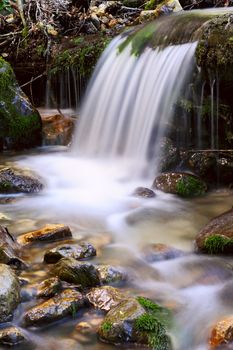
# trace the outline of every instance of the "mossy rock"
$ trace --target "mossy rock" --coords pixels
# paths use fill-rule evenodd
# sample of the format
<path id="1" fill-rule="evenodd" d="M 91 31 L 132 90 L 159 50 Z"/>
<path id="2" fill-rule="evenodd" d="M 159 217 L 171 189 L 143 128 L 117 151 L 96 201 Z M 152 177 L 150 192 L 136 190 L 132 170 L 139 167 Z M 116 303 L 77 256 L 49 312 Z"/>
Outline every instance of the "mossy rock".
<path id="1" fill-rule="evenodd" d="M 166 173 L 162 174 L 156 178 L 154 182 L 152 187 L 167 193 L 176 194 L 182 197 L 193 197 L 203 195 L 207 191 L 207 187 L 205 183 L 198 177 L 191 174 L 185 173 L 176 173 L 172 172 L 170 173 Z"/>
<path id="2" fill-rule="evenodd" d="M 214 218 L 200 231 L 195 240 L 197 250 L 203 252 L 211 254 L 233 254 L 233 209 L 232 209 Z"/>
<path id="3" fill-rule="evenodd" d="M 42 126 L 41 119 L 39 114 L 30 103 L 28 99 L 19 86 L 17 82 L 13 71 L 9 63 L 7 63 L 4 59 L 0 57 L 0 148 L 9 149 L 21 149 L 36 146 L 41 144 L 41 132 Z"/>
<path id="4" fill-rule="evenodd" d="M 130 343 L 137 346 L 148 346 L 153 349 L 160 350 L 171 350 L 171 340 L 167 333 L 169 313 L 167 310 L 154 303 L 150 300 L 142 297 L 135 298 L 137 299 L 131 298 L 124 300 L 119 304 L 110 310 L 99 329 L 99 334 L 101 339 L 110 343 L 117 344 L 121 344 Z"/>

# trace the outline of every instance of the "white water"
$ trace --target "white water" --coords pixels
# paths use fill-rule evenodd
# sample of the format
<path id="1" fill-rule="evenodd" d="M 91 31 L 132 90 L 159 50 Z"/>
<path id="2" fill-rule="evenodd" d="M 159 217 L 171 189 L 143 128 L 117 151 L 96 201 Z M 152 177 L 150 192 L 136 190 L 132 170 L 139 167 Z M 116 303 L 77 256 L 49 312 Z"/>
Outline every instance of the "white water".
<path id="1" fill-rule="evenodd" d="M 173 114 L 173 107 L 194 66 L 194 54 L 197 43 L 190 43 L 153 50 L 148 47 L 138 58 L 131 54 L 131 45 L 127 46 L 120 54 L 118 48 L 123 39 L 117 38 L 102 57 L 96 69 L 81 112 L 81 119 L 76 136 L 73 149 L 81 156 L 107 158 L 115 159 L 119 157 L 136 165 L 134 169 L 138 173 L 142 172 L 143 168 L 147 163 L 149 148 L 153 146 L 153 155 L 158 156 L 159 143 L 165 129 Z M 153 145 L 151 144 L 153 136 Z"/>

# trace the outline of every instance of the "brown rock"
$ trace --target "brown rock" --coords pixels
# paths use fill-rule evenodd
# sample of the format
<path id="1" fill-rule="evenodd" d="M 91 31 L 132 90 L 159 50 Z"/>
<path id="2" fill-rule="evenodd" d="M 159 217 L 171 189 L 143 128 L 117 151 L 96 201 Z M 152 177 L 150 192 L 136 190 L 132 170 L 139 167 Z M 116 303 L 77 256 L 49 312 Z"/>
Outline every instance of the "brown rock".
<path id="1" fill-rule="evenodd" d="M 233 342 L 233 316 L 229 316 L 222 320 L 217 323 L 212 330 L 211 335 L 209 341 L 209 343 L 213 349 L 218 348 L 219 345 L 231 342 L 232 340 Z"/>
<path id="2" fill-rule="evenodd" d="M 120 290 L 110 286 L 102 286 L 104 287 L 92 288 L 90 291 L 87 295 L 87 297 L 90 303 L 96 308 L 107 312 L 112 308 L 116 306 L 122 301 L 126 298 Z"/>
<path id="3" fill-rule="evenodd" d="M 61 224 L 50 224 L 52 225 L 47 225 L 44 227 L 38 230 L 29 232 L 19 236 L 17 239 L 18 243 L 25 246 L 26 245 L 34 243 L 43 242 L 52 242 L 72 237 L 72 234 L 69 227 Z"/>
<path id="4" fill-rule="evenodd" d="M 74 119 L 70 117 L 66 117 L 59 114 L 52 116 L 42 116 L 42 127 L 43 143 L 46 145 L 67 145 L 71 142 L 75 124 L 75 120 Z"/>

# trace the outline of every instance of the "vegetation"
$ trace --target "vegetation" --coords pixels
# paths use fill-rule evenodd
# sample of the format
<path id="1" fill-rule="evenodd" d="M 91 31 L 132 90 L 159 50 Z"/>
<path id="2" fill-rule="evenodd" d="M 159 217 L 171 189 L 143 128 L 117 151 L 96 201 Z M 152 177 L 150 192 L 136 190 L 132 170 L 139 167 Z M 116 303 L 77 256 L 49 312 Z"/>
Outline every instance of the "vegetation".
<path id="1" fill-rule="evenodd" d="M 108 321 L 104 322 L 101 326 L 103 332 L 109 332 L 112 328 L 112 323 Z"/>
<path id="2" fill-rule="evenodd" d="M 206 251 L 210 254 L 220 254 L 225 252 L 229 252 L 230 248 L 232 251 L 233 247 L 233 238 L 231 238 L 221 235 L 216 234 L 206 238 L 204 243 L 204 247 Z"/>
<path id="3" fill-rule="evenodd" d="M 186 176 L 177 181 L 176 188 L 177 194 L 184 197 L 199 196 L 204 194 L 206 190 L 206 187 L 204 183 L 199 179 L 195 177 L 190 175 L 191 176 Z"/>

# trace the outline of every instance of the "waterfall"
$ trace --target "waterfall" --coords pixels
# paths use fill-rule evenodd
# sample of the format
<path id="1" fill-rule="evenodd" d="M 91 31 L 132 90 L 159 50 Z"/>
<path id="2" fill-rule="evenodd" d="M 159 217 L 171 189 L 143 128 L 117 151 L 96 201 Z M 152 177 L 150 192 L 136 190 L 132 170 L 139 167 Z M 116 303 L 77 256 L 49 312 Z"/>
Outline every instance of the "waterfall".
<path id="1" fill-rule="evenodd" d="M 159 143 L 167 124 L 173 115 L 173 107 L 190 75 L 195 64 L 194 56 L 196 43 L 189 43 L 178 45 L 173 45 L 162 48 L 153 49 L 148 46 L 140 56 L 132 55 L 130 44 L 122 52 L 118 50 L 122 42 L 122 38 L 117 38 L 103 55 L 97 67 L 87 93 L 81 113 L 81 120 L 76 137 L 77 142 L 74 146 L 80 155 L 89 157 L 112 158 L 120 157 L 126 160 L 129 159 L 141 164 L 146 164 L 150 148 L 153 147 L 153 154 L 157 157 L 159 149 Z"/>

